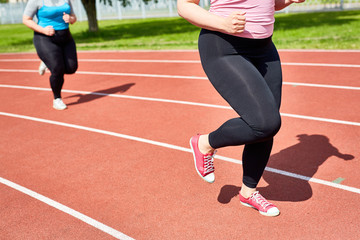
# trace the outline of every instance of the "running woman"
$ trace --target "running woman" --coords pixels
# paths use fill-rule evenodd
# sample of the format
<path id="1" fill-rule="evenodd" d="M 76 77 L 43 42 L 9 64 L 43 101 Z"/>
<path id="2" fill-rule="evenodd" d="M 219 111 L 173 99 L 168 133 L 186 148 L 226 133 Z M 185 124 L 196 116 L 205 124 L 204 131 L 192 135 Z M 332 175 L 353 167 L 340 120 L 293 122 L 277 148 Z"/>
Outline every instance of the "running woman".
<path id="1" fill-rule="evenodd" d="M 217 129 L 207 134 L 193 136 L 190 140 L 190 145 L 194 156 L 195 168 L 201 178 L 210 183 L 215 181 L 213 160 L 217 148 L 244 145 L 243 158 L 243 181 L 239 195 L 241 204 L 257 209 L 260 213 L 266 216 L 276 216 L 280 214 L 279 209 L 263 197 L 256 188 L 269 159 L 273 144 L 273 138 L 280 129 L 281 121 L 279 110 L 281 101 L 282 73 L 279 55 L 272 41 L 275 11 L 283 9 L 293 3 L 300 3 L 306 0 L 211 0 L 209 12 L 199 6 L 199 0 L 178 0 L 178 14 L 191 23 L 201 28 L 198 43 L 199 52 L 203 68 L 212 85 L 237 113 L 239 117 L 228 120 Z"/>
<path id="2" fill-rule="evenodd" d="M 46 67 L 50 70 L 51 74 L 50 79 L 50 83 L 54 97 L 53 104 L 53 108 L 59 110 L 65 110 L 67 107 L 61 98 L 61 92 L 64 82 L 64 74 L 71 74 L 75 73 L 78 67 L 76 46 L 69 29 L 69 23 L 74 24 L 77 20 L 73 10 L 72 3 L 68 0 L 29 0 L 24 11 L 23 18 L 23 23 L 28 27 L 34 31 L 34 36 L 33 41 L 38 55 L 42 62 L 39 68 L 40 75 L 44 74 Z M 38 21 L 37 24 L 33 19 L 36 14 Z"/>

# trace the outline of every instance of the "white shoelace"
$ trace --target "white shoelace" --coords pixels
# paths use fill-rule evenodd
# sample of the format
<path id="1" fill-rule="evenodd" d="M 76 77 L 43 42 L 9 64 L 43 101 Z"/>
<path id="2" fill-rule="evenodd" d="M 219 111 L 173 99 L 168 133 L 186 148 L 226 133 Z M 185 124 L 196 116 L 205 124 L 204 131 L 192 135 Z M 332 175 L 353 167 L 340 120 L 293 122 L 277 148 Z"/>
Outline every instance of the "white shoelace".
<path id="1" fill-rule="evenodd" d="M 206 156 L 204 156 L 204 167 L 205 169 L 204 174 L 214 171 L 214 167 L 213 160 L 216 153 L 216 149 L 210 156 L 210 154 Z"/>
<path id="2" fill-rule="evenodd" d="M 255 199 L 255 200 L 263 209 L 267 209 L 265 208 L 271 205 L 271 203 L 264 198 L 259 192 L 255 192 L 254 194 L 253 192 L 252 198 Z"/>

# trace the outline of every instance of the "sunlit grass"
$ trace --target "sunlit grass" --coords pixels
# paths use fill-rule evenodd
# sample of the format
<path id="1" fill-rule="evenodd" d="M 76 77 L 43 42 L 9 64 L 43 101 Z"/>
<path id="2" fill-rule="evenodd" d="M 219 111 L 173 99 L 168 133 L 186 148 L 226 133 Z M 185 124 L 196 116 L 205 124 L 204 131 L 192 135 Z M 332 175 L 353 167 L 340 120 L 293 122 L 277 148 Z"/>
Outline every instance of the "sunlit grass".
<path id="1" fill-rule="evenodd" d="M 71 30 L 77 45 L 78 50 L 115 50 L 138 49 L 196 49 L 199 29 L 181 18 L 171 18 L 128 20 L 115 20 L 99 21 L 100 32 L 90 34 L 87 30 L 87 22 L 79 22 L 71 26 Z M 360 11 L 341 11 L 337 12 L 324 12 L 289 14 L 277 14 L 273 39 L 279 49 L 360 49 Z M 9 52 L 34 51 L 34 47 L 32 42 L 33 32 L 22 24 L 13 24 L 11 25 L 0 25 L 0 52 Z"/>

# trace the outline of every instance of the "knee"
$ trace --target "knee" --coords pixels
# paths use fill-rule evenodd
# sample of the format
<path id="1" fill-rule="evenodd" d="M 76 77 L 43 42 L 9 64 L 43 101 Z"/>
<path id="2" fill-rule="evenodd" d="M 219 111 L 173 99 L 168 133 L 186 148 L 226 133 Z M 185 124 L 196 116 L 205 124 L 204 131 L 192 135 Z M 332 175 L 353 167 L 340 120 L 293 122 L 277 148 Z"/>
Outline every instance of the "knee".
<path id="1" fill-rule="evenodd" d="M 76 63 L 72 64 L 68 67 L 68 68 L 66 72 L 68 74 L 73 74 L 77 71 L 78 67 L 78 64 Z"/>
<path id="2" fill-rule="evenodd" d="M 265 119 L 255 131 L 256 135 L 257 135 L 262 138 L 268 138 L 273 137 L 277 134 L 280 129 L 281 125 L 281 117 L 279 112 L 275 113 L 270 116 L 267 116 Z"/>
<path id="3" fill-rule="evenodd" d="M 55 78 L 59 78 L 63 77 L 65 72 L 65 68 L 62 66 L 60 65 L 54 68 L 50 69 L 51 75 L 51 76 Z"/>

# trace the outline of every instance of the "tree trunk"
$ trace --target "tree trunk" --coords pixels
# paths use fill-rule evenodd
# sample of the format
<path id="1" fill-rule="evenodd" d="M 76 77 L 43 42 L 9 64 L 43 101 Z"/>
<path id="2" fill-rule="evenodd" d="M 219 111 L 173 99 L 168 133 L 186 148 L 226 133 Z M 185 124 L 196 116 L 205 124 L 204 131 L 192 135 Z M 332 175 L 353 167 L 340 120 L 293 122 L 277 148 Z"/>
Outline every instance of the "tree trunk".
<path id="1" fill-rule="evenodd" d="M 96 13 L 96 4 L 95 0 L 81 0 L 85 9 L 87 15 L 88 21 L 89 32 L 96 32 L 100 29 L 98 29 L 98 25 Z"/>

